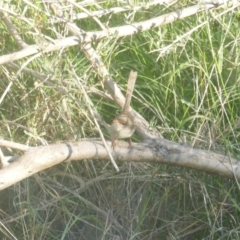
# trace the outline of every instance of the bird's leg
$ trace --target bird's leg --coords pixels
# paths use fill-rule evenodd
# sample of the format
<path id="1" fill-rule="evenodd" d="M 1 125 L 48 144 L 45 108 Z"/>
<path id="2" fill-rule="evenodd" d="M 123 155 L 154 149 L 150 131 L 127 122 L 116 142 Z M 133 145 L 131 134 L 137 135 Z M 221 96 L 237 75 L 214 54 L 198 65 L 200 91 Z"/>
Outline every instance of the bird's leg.
<path id="1" fill-rule="evenodd" d="M 114 150 L 117 144 L 117 139 L 113 139 L 112 142 L 112 146 L 113 150 Z"/>
<path id="2" fill-rule="evenodd" d="M 130 136 L 129 141 L 129 147 L 127 148 L 132 148 L 132 140 Z"/>

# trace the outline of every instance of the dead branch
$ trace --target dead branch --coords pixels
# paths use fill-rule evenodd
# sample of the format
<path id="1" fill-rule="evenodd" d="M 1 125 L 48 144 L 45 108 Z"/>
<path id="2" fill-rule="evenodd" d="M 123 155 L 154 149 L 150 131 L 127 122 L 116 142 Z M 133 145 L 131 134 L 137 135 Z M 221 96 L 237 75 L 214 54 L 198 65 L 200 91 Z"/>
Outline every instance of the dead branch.
<path id="1" fill-rule="evenodd" d="M 59 39 L 53 40 L 53 43 L 47 42 L 40 46 L 36 44 L 28 46 L 21 50 L 17 52 L 1 56 L 0 57 L 0 64 L 11 62 L 35 54 L 40 53 L 46 53 L 69 47 L 74 46 L 78 44 L 85 44 L 94 41 L 100 40 L 109 37 L 120 37 L 127 36 L 151 29 L 157 27 L 191 16 L 199 12 L 211 9 L 216 9 L 220 7 L 228 6 L 234 3 L 234 1 L 228 1 L 226 4 L 222 3 L 216 4 L 215 1 L 204 1 L 200 4 L 197 4 L 193 6 L 180 9 L 170 13 L 141 22 L 123 26 L 118 27 L 108 28 L 107 30 L 101 31 L 82 33 L 77 36 L 68 37 L 63 39 Z M 235 7 L 239 7 L 240 3 L 235 3 Z"/>
<path id="2" fill-rule="evenodd" d="M 141 143 L 134 143 L 133 147 L 130 151 L 126 142 L 119 142 L 118 147 L 112 153 L 113 157 L 118 161 L 149 162 L 166 164 L 183 167 L 195 169 L 206 172 L 216 174 L 229 178 L 233 178 L 240 179 L 240 163 L 235 159 L 208 151 L 200 149 L 196 149 L 163 139 L 154 139 Z M 62 162 L 91 159 L 92 160 L 96 159 L 101 160 L 109 160 L 109 156 L 102 142 L 90 140 L 92 141 L 66 142 L 45 146 L 33 147 L 28 150 L 15 162 L 6 167 L 0 171 L 0 190 L 4 189 L 38 172 L 51 167 Z M 111 146 L 111 142 L 107 142 L 109 147 Z"/>

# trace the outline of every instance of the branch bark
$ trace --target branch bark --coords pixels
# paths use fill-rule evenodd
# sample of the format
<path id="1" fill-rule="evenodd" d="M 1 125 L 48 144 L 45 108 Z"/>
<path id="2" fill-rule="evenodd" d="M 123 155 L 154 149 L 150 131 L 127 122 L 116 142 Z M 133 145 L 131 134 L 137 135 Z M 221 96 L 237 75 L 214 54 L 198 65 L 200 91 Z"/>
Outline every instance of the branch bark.
<path id="1" fill-rule="evenodd" d="M 166 164 L 194 169 L 210 173 L 221 175 L 227 178 L 233 178 L 240 179 L 240 162 L 235 159 L 205 150 L 199 149 L 194 149 L 188 146 L 183 145 L 163 139 L 150 139 L 141 143 L 134 143 L 133 148 L 129 149 L 127 142 L 119 142 L 118 146 L 112 153 L 115 160 L 120 161 L 147 162 Z M 101 141 L 87 141 L 69 142 L 37 147 L 32 147 L 28 150 L 15 162 L 6 167 L 0 171 L 0 190 L 4 189 L 38 172 L 51 167 L 62 162 L 87 159 L 92 160 L 96 159 L 101 160 L 109 160 L 109 156 L 102 142 Z M 107 142 L 110 148 L 112 142 Z"/>

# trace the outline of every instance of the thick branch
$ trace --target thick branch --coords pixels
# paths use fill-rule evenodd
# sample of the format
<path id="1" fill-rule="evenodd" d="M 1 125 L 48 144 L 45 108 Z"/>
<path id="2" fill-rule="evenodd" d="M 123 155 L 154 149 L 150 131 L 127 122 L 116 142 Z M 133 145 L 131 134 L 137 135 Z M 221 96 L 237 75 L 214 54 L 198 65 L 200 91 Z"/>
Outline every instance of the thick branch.
<path id="1" fill-rule="evenodd" d="M 228 158 L 228 157 L 208 151 L 196 149 L 173 142 L 162 139 L 153 139 L 146 142 L 133 144 L 133 148 L 129 151 L 127 142 L 119 142 L 118 146 L 112 154 L 116 160 L 121 161 L 150 162 L 169 164 L 184 167 L 221 175 L 230 178 L 235 178 L 240 179 L 240 164 L 238 160 Z M 101 142 L 95 141 L 81 141 L 77 142 L 69 142 L 31 148 L 21 157 L 15 162 L 0 171 L 0 190 L 12 185 L 40 171 L 51 167 L 64 161 L 83 160 L 89 159 L 108 160 L 109 157 L 105 148 Z M 110 142 L 108 142 L 110 148 Z"/>

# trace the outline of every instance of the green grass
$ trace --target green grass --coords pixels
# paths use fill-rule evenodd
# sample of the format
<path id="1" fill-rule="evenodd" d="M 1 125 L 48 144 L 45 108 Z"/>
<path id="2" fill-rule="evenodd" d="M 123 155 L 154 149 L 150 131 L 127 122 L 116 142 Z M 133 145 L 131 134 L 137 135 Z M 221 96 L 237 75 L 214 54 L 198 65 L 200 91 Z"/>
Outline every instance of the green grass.
<path id="1" fill-rule="evenodd" d="M 239 239 L 239 224 L 240 220 L 239 203 L 240 194 L 238 185 L 235 181 L 197 171 L 164 165 L 144 163 L 118 163 L 122 171 L 117 174 L 110 162 L 87 160 L 83 161 L 61 164 L 37 174 L 0 192 L 1 239 L 12 239 L 10 232 L 18 239 L 180 239 Z M 121 89 L 125 92 L 129 70 L 136 70 L 138 74 L 132 105 L 143 117 L 167 139 L 178 142 L 185 136 L 188 143 L 194 147 L 208 149 L 239 158 L 240 75 L 239 71 L 239 8 L 218 17 L 219 10 L 208 15 L 201 14 L 132 36 L 118 39 L 107 39 L 93 44 L 100 54 L 110 73 Z M 78 87 L 69 62 L 78 74 L 94 106 L 109 123 L 119 110 L 113 103 L 100 98 L 89 90 L 93 86 L 103 91 L 102 85 L 96 72 L 79 48 L 75 46 L 61 51 L 45 54 L 29 63 L 28 67 L 42 74 L 51 74 L 53 84 L 67 91 L 67 95 L 29 75 L 23 73 L 14 78 L 16 71 L 7 66 L 0 66 L 0 96 L 13 79 L 13 85 L 0 106 L 0 119 L 13 122 L 1 122 L 1 138 L 33 146 L 42 145 L 44 140 L 50 144 L 60 140 L 76 140 L 100 136 L 89 114 L 84 96 Z M 32 19 L 34 27 L 51 38 L 57 37 L 47 20 L 47 16 L 28 6 L 25 17 Z M 16 25 L 23 39 L 29 44 L 43 42 L 43 35 L 33 35 L 34 31 L 24 21 L 10 18 Z M 0 35 L 3 40 L 0 44 L 1 56 L 19 49 L 0 21 Z M 136 13 L 135 20 L 142 20 L 168 11 L 160 6 Z M 99 28 L 94 21 L 80 20 L 78 26 L 91 31 Z M 119 26 L 124 23 L 126 16 L 122 13 L 112 17 L 110 26 Z M 14 8 L 17 13 L 21 14 L 26 4 L 20 1 Z M 66 34 L 60 25 L 54 25 L 56 31 Z M 9 149 L 2 149 L 6 155 L 13 154 Z M 116 1 L 109 1 L 106 6 L 113 6 Z M 27 60 L 23 59 L 17 62 L 19 66 Z M 102 17 L 101 21 L 107 21 L 108 17 Z M 137 135 L 133 135 L 136 141 L 140 141 Z M 196 28 L 191 34 L 183 35 Z M 37 7 L 43 9 L 42 5 L 38 3 Z M 203 26 L 195 28 L 207 20 Z"/>

